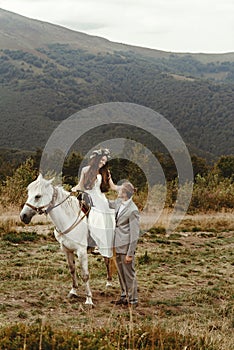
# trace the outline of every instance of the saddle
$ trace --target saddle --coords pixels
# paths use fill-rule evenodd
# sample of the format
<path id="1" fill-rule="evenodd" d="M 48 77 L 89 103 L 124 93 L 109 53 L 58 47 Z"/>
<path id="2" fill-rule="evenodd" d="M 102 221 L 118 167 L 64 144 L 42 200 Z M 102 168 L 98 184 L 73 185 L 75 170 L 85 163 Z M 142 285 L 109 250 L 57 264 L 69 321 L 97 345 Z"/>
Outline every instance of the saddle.
<path id="1" fill-rule="evenodd" d="M 85 214 L 88 218 L 89 211 L 90 213 L 91 208 L 93 205 L 92 199 L 90 195 L 87 192 L 79 190 L 78 193 L 77 198 L 79 202 L 81 209 Z"/>

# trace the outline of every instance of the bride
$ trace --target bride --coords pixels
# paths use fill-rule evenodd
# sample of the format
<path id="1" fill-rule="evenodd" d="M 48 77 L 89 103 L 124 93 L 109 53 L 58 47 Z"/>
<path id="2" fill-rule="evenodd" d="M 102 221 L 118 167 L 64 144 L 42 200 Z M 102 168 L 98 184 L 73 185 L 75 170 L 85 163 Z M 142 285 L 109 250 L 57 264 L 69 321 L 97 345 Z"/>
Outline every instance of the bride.
<path id="1" fill-rule="evenodd" d="M 73 193 L 79 190 L 86 191 L 91 197 L 93 206 L 91 208 L 88 219 L 90 235 L 98 247 L 100 254 L 105 257 L 111 258 L 113 254 L 113 244 L 115 224 L 115 214 L 114 209 L 110 209 L 109 206 L 108 201 L 104 193 L 110 189 L 117 190 L 118 186 L 113 183 L 107 165 L 108 159 L 110 159 L 110 151 L 107 149 L 94 150 L 90 158 L 89 166 L 82 168 L 79 184 L 72 188 Z"/>

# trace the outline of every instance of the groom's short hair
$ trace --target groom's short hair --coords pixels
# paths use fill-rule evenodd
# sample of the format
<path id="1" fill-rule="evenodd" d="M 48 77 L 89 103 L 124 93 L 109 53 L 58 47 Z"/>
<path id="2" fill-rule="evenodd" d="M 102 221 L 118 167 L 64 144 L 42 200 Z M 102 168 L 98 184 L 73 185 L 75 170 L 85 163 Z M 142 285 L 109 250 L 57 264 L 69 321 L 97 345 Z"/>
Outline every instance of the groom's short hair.
<path id="1" fill-rule="evenodd" d="M 123 189 L 126 193 L 128 198 L 130 199 L 133 195 L 135 191 L 135 189 L 133 185 L 128 181 L 126 182 L 125 182 L 121 185 Z"/>

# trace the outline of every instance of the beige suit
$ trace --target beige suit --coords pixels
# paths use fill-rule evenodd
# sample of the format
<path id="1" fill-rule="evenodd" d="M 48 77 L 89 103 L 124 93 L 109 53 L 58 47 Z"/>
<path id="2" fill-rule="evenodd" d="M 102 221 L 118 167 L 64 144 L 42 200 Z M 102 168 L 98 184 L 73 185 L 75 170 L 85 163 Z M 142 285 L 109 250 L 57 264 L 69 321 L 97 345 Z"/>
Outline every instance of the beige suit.
<path id="1" fill-rule="evenodd" d="M 133 201 L 131 200 L 121 212 L 118 216 L 118 211 L 122 202 L 118 200 L 115 205 L 116 217 L 116 226 L 115 231 L 114 246 L 116 250 L 116 253 L 125 254 L 129 256 L 133 256 L 135 252 L 138 238 L 139 238 L 139 212 L 137 207 Z"/>
<path id="2" fill-rule="evenodd" d="M 116 258 L 118 270 L 118 274 L 121 287 L 121 298 L 126 299 L 132 304 L 136 304 L 138 302 L 137 289 L 137 283 L 135 269 L 135 252 L 139 235 L 139 212 L 137 207 L 131 199 L 124 209 L 118 215 L 118 211 L 121 205 L 121 200 L 111 201 L 109 203 L 110 207 L 115 209 L 116 217 L 116 224 L 114 240 L 114 247 L 116 251 Z M 132 256 L 132 262 L 127 264 L 125 260 L 126 256 Z"/>

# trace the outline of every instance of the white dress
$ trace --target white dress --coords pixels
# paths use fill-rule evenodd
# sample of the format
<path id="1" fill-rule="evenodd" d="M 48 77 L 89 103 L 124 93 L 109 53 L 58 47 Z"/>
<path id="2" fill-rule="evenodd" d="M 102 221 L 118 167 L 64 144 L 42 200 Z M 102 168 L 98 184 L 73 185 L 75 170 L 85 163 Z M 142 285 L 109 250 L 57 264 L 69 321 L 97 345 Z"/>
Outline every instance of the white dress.
<path id="1" fill-rule="evenodd" d="M 110 209 L 109 206 L 108 201 L 104 193 L 102 193 L 100 188 L 102 180 L 102 175 L 98 174 L 94 185 L 91 190 L 84 190 L 92 197 L 93 205 L 89 214 L 88 222 L 90 234 L 93 239 L 96 243 L 102 256 L 108 257 L 112 257 L 113 253 L 113 244 L 115 224 L 115 213 L 114 209 Z"/>

